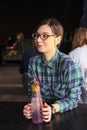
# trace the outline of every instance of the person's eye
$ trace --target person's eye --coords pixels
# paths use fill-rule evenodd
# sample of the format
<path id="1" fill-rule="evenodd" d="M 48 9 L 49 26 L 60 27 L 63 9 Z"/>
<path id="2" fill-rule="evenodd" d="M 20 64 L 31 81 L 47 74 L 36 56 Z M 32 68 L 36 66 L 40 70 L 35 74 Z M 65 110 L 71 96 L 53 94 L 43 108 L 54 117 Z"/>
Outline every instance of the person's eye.
<path id="1" fill-rule="evenodd" d="M 48 35 L 46 34 L 42 34 L 42 38 L 45 39 L 47 39 Z"/>

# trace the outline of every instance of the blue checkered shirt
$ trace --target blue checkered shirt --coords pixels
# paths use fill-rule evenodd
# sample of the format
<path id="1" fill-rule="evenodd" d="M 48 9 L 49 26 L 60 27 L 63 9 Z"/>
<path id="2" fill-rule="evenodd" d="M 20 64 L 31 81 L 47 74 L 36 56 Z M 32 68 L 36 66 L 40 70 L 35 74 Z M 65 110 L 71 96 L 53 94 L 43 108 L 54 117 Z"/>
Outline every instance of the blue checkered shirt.
<path id="1" fill-rule="evenodd" d="M 32 91 L 32 86 L 34 82 L 34 78 L 39 77 L 40 81 L 40 87 L 42 100 L 48 103 L 58 103 L 60 107 L 60 113 L 65 112 L 63 111 L 71 110 L 77 107 L 80 99 L 81 91 L 81 87 L 83 87 L 84 86 L 82 74 L 79 67 L 73 62 L 69 56 L 63 53 L 58 50 L 57 51 L 55 55 L 51 60 L 47 62 L 42 54 L 33 57 L 29 60 L 28 71 L 28 78 L 29 76 L 28 88 L 29 100 L 31 103 Z"/>

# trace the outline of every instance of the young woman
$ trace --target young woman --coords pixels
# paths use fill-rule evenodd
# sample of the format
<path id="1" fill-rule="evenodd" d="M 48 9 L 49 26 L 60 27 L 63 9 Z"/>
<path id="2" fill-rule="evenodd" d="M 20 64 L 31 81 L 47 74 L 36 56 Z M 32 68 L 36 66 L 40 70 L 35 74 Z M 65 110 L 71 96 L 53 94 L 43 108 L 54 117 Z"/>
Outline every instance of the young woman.
<path id="1" fill-rule="evenodd" d="M 32 104 L 31 103 L 32 92 L 31 91 L 34 80 L 34 78 L 39 77 L 40 81 L 40 85 L 42 100 L 45 102 L 41 111 L 42 113 L 43 121 L 48 122 L 51 120 L 52 114 L 59 112 L 61 113 L 66 111 L 71 110 L 77 107 L 80 97 L 81 92 L 81 88 L 83 85 L 83 78 L 80 70 L 77 65 L 73 62 L 69 56 L 62 53 L 58 50 L 58 48 L 60 45 L 62 41 L 63 35 L 63 28 L 60 22 L 55 19 L 48 18 L 41 22 L 41 23 L 37 28 L 35 32 L 35 33 L 32 34 L 37 50 L 43 54 L 40 54 L 40 55 L 32 57 L 29 61 L 28 72 L 29 79 L 28 86 L 29 84 L 28 90 L 29 98 L 29 102 L 28 104 L 24 106 L 23 112 L 24 116 L 28 119 L 32 118 L 31 109 Z"/>

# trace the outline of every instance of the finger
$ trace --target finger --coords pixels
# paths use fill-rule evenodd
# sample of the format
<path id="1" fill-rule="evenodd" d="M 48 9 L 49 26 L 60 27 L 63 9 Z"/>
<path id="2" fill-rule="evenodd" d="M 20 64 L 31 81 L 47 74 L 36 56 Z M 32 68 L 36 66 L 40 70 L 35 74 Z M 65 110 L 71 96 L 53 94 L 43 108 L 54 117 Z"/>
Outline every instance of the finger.
<path id="1" fill-rule="evenodd" d="M 24 106 L 25 107 L 31 107 L 31 104 L 29 103 Z"/>
<path id="2" fill-rule="evenodd" d="M 42 114 L 43 116 L 50 115 L 50 112 L 48 111 L 46 112 L 42 112 Z"/>
<path id="3" fill-rule="evenodd" d="M 32 115 L 31 112 L 27 111 L 24 111 L 23 114 L 26 115 Z"/>
<path id="4" fill-rule="evenodd" d="M 30 111 L 24 109 L 23 114 L 24 116 L 28 116 L 32 115 L 31 111 Z"/>
<path id="5" fill-rule="evenodd" d="M 33 115 L 30 113 L 24 113 L 22 114 L 26 117 L 31 117 Z"/>
<path id="6" fill-rule="evenodd" d="M 47 108 L 49 106 L 47 105 L 49 104 L 45 103 L 44 102 L 43 107 Z"/>
<path id="7" fill-rule="evenodd" d="M 25 116 L 26 119 L 31 119 L 33 117 L 31 116 Z"/>
<path id="8" fill-rule="evenodd" d="M 31 105 L 26 105 L 25 104 L 24 109 L 29 110 L 31 107 Z"/>
<path id="9" fill-rule="evenodd" d="M 31 103 L 26 104 L 30 107 L 32 106 Z"/>
<path id="10" fill-rule="evenodd" d="M 42 111 L 44 112 L 48 112 L 49 110 L 49 108 L 43 108 Z"/>
<path id="11" fill-rule="evenodd" d="M 43 116 L 43 119 L 47 119 L 51 117 L 48 115 L 45 116 Z"/>
<path id="12" fill-rule="evenodd" d="M 44 122 L 50 122 L 52 120 L 49 118 L 47 119 L 43 119 Z"/>
<path id="13" fill-rule="evenodd" d="M 30 113 L 31 112 L 31 108 L 30 107 L 27 111 L 27 109 L 23 109 L 23 112 L 29 112 Z"/>
<path id="14" fill-rule="evenodd" d="M 27 119 L 31 119 L 33 117 L 27 117 Z"/>

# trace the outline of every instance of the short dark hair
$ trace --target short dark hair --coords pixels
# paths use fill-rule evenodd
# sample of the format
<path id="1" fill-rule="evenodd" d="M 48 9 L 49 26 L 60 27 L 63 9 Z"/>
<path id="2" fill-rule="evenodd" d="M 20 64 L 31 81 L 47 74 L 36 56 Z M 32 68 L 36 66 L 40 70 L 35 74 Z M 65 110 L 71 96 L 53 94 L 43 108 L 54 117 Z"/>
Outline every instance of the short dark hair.
<path id="1" fill-rule="evenodd" d="M 44 19 L 36 28 L 35 31 L 36 32 L 40 26 L 47 24 L 51 29 L 53 33 L 57 36 L 61 36 L 61 41 L 62 41 L 64 33 L 64 31 L 63 27 L 59 21 L 57 19 L 53 18 L 48 18 Z M 60 41 L 60 43 L 61 43 L 61 42 Z"/>

